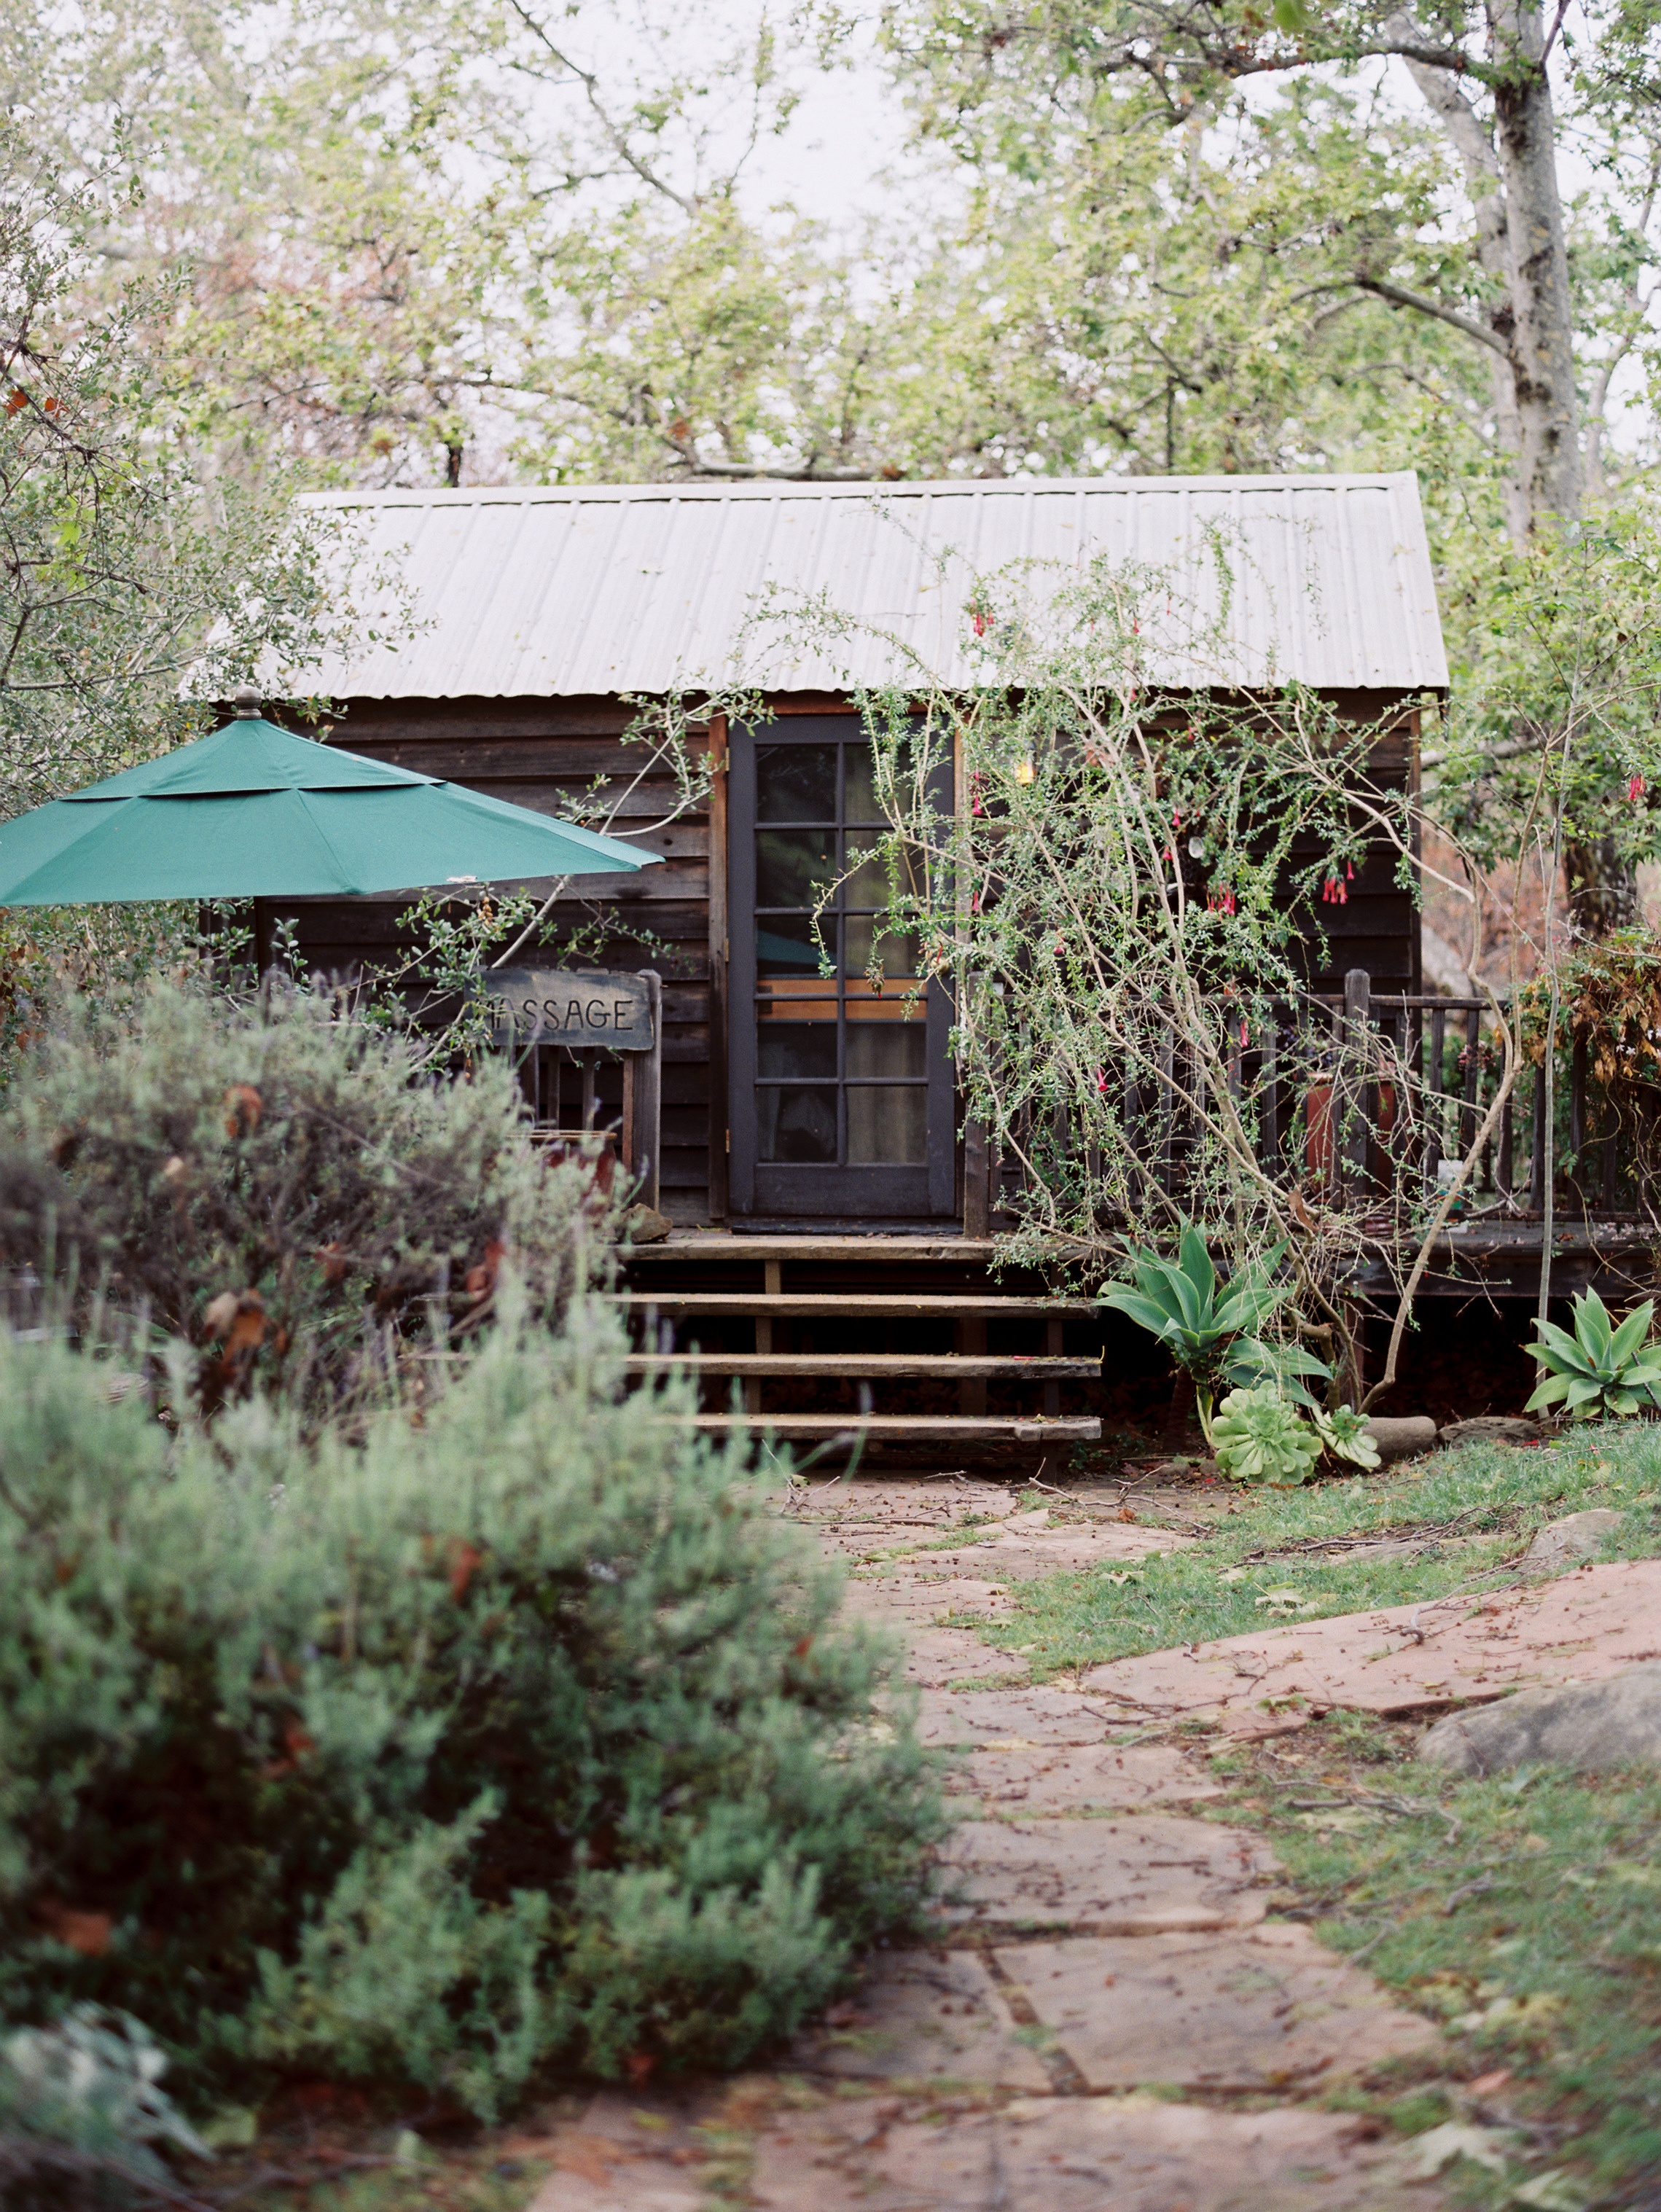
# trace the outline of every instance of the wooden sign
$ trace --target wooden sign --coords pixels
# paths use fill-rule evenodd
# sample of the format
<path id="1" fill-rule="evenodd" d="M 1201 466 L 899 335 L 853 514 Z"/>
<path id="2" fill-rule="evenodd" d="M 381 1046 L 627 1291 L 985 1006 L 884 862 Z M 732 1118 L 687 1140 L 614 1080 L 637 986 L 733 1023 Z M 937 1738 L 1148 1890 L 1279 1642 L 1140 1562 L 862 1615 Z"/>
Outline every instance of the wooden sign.
<path id="1" fill-rule="evenodd" d="M 655 1042 L 652 995 L 648 976 L 620 972 L 592 973 L 514 969 L 487 972 L 481 980 L 484 991 L 496 1006 L 499 1028 L 514 1032 L 515 1042 L 551 1043 L 575 1048 L 632 1052 L 650 1052 Z"/>

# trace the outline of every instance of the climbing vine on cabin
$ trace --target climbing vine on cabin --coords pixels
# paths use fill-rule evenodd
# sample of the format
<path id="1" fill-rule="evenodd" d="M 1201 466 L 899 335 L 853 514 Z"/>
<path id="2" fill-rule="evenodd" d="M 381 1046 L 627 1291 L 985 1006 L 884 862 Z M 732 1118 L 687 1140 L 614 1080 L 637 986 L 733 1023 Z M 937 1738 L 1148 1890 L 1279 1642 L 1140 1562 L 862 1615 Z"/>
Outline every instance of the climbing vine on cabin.
<path id="1" fill-rule="evenodd" d="M 1287 1338 L 1314 1335 L 1345 1367 L 1352 1280 L 1381 1211 L 1412 1243 L 1436 1210 L 1414 1138 L 1414 1078 L 1384 1034 L 1311 995 L 1308 974 L 1332 963 L 1325 927 L 1348 902 L 1364 860 L 1392 854 L 1404 885 L 1415 879 L 1412 802 L 1373 774 L 1378 728 L 1355 726 L 1305 686 L 1244 691 L 1228 625 L 1230 549 L 1217 544 L 1197 586 L 1173 572 L 1101 559 L 1057 580 L 1020 571 L 977 581 L 967 600 L 964 644 L 982 680 L 940 682 L 919 662 L 888 690 L 859 695 L 877 752 L 877 780 L 891 829 L 872 853 L 886 862 L 890 905 L 868 972 L 875 987 L 920 992 L 932 977 L 950 987 L 956 1011 L 952 1043 L 965 1115 L 999 1161 L 1005 1257 L 1094 1283 L 1119 1273 L 1129 1245 L 1171 1248 L 1183 1223 L 1197 1221 L 1228 1268 L 1243 1269 L 1279 1244 L 1293 1291 L 1278 1325 Z M 818 610 L 816 648 L 830 655 L 853 629 Z M 929 797 L 948 759 L 959 801 L 947 812 Z"/>

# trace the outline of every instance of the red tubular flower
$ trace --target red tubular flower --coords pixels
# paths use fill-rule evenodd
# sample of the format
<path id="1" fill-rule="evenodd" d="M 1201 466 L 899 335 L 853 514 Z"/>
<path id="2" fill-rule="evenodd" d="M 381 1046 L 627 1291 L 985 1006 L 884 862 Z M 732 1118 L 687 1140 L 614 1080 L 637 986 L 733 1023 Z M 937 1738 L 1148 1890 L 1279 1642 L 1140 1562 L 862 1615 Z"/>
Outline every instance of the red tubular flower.
<path id="1" fill-rule="evenodd" d="M 1240 1026 L 1240 1045 L 1244 1048 L 1249 1043 L 1249 1026 L 1247 1021 L 1243 1018 Z"/>
<path id="2" fill-rule="evenodd" d="M 1629 803 L 1635 804 L 1644 794 L 1646 788 L 1645 780 L 1641 774 L 1634 773 L 1628 781 L 1628 796 Z"/>
<path id="3" fill-rule="evenodd" d="M 1348 880 L 1354 880 L 1354 875 L 1353 861 L 1347 863 L 1346 874 Z"/>

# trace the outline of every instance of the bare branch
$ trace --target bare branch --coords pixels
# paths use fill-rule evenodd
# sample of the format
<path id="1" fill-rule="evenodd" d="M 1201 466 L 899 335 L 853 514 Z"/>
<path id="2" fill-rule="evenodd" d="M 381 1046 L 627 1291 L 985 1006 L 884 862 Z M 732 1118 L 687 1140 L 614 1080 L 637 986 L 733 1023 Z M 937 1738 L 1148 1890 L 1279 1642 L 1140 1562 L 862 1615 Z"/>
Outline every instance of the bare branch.
<path id="1" fill-rule="evenodd" d="M 610 116 L 600 99 L 597 76 L 583 70 L 557 46 L 543 25 L 533 17 L 520 0 L 508 0 L 514 13 L 557 62 L 583 86 L 586 100 L 613 151 L 626 166 L 654 191 L 661 194 L 690 216 L 699 213 L 699 201 L 682 194 L 669 185 L 636 151 L 624 131 Z"/>
<path id="2" fill-rule="evenodd" d="M 1478 343 L 1497 353 L 1510 364 L 1514 361 L 1512 347 L 1496 333 L 1485 328 L 1470 319 L 1436 301 L 1379 279 L 1359 276 L 1354 280 L 1359 288 L 1396 305 L 1439 320 Z"/>

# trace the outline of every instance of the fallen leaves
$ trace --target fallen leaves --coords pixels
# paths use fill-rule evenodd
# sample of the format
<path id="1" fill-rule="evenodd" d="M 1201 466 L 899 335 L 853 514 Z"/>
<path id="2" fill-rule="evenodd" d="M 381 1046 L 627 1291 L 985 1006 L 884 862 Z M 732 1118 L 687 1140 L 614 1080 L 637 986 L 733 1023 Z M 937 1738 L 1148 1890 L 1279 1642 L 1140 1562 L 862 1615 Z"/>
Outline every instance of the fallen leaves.
<path id="1" fill-rule="evenodd" d="M 224 1125 L 228 1137 L 234 1140 L 248 1137 L 257 1129 L 264 1113 L 264 1102 L 259 1091 L 247 1083 L 231 1085 L 223 1094 Z"/>
<path id="2" fill-rule="evenodd" d="M 1414 2182 L 1432 2180 L 1458 2159 L 1466 2158 L 1490 2171 L 1502 2172 L 1508 2163 L 1508 2153 L 1520 2143 L 1520 2137 L 1515 2130 L 1491 2128 L 1451 2120 L 1414 2138 L 1408 2178 Z"/>
<path id="3" fill-rule="evenodd" d="M 270 1324 L 259 1291 L 251 1287 L 240 1291 L 222 1291 L 204 1308 L 202 1319 L 204 1336 L 222 1343 L 226 1362 L 259 1346 L 264 1341 Z"/>
<path id="4" fill-rule="evenodd" d="M 106 1912 L 70 1907 L 54 1900 L 44 1899 L 36 1904 L 36 1916 L 47 1934 L 54 1940 L 82 1956 L 93 1958 L 104 1956 L 110 1948 L 113 1925 L 112 1916 Z"/>

